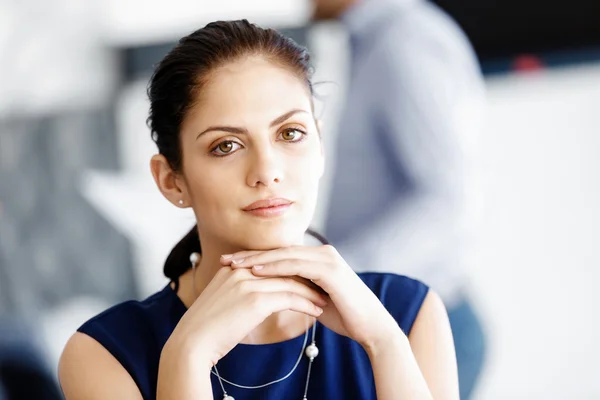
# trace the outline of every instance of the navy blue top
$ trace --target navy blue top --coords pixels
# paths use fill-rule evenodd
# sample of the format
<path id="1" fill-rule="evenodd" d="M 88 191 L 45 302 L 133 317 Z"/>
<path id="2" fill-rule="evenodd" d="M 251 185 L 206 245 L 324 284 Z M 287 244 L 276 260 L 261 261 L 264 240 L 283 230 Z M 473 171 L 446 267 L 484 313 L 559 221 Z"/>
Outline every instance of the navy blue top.
<path id="1" fill-rule="evenodd" d="M 113 307 L 86 322 L 77 330 L 92 337 L 108 350 L 131 375 L 146 400 L 155 399 L 160 353 L 166 341 L 187 309 L 175 292 L 168 284 L 164 289 L 143 301 L 128 301 Z M 308 393 L 308 399 L 376 399 L 373 374 L 367 354 L 357 342 L 333 332 L 320 324 L 316 324 L 316 342 L 321 352 L 313 363 Z M 260 385 L 285 376 L 295 364 L 302 349 L 304 338 L 304 334 L 295 338 L 274 344 L 256 345 L 239 344 L 218 363 L 219 372 L 223 378 L 241 385 L 250 386 Z M 428 289 L 423 283 L 403 276 L 385 273 L 358 273 L 360 277 L 377 296 L 408 336 Z M 283 381 L 261 389 L 240 389 L 224 383 L 227 393 L 239 400 L 258 399 L 263 400 L 302 399 L 309 360 L 302 356 L 302 360 L 293 374 Z M 223 392 L 215 375 L 211 374 L 214 399 L 223 399 Z"/>

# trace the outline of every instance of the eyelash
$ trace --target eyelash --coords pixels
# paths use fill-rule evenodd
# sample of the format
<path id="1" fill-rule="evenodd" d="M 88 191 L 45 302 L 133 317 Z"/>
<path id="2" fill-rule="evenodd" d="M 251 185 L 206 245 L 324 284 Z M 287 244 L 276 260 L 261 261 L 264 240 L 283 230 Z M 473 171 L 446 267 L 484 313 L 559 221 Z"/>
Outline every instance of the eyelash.
<path id="1" fill-rule="evenodd" d="M 231 143 L 235 145 L 241 146 L 239 143 L 233 140 L 225 140 L 218 143 L 210 150 L 210 154 L 215 157 L 224 157 L 232 154 L 236 151 L 233 150 L 227 153 L 223 153 L 219 154 L 216 152 L 221 144 L 227 143 Z M 293 143 L 298 143 L 303 141 L 307 137 L 307 132 L 299 128 L 287 128 L 282 130 L 280 134 L 292 131 L 298 132 L 302 136 L 297 140 L 290 140 L 288 141 L 284 140 L 284 142 Z"/>

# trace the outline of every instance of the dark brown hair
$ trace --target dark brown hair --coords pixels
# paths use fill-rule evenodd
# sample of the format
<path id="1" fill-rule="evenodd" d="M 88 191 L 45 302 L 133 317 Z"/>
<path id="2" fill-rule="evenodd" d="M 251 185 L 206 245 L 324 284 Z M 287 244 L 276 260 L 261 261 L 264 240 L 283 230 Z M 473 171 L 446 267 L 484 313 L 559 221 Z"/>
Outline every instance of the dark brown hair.
<path id="1" fill-rule="evenodd" d="M 168 161 L 173 170 L 180 171 L 182 166 L 182 154 L 180 140 L 180 129 L 185 117 L 213 72 L 220 67 L 248 56 L 260 56 L 295 73 L 306 85 L 312 97 L 313 89 L 311 80 L 313 71 L 308 51 L 289 38 L 272 29 L 263 29 L 245 20 L 213 22 L 183 38 L 179 42 L 162 60 L 156 68 L 148 86 L 148 95 L 150 102 L 150 111 L 147 123 L 159 151 Z M 165 263 L 164 274 L 178 286 L 179 277 L 191 267 L 189 257 L 192 252 L 201 252 L 199 236 L 196 225 L 172 250 Z M 325 239 L 309 229 L 308 233 L 322 241 Z"/>

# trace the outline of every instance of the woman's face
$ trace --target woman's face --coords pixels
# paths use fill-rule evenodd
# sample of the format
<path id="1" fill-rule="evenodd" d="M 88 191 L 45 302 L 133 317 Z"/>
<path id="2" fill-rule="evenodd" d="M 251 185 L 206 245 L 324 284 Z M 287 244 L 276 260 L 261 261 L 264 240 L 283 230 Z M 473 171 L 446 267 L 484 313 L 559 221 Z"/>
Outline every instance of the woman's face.
<path id="1" fill-rule="evenodd" d="M 290 72 L 262 58 L 252 57 L 219 68 L 210 77 L 195 105 L 188 114 L 181 128 L 181 140 L 183 160 L 182 174 L 187 195 L 196 215 L 201 237 L 222 242 L 229 246 L 245 249 L 268 249 L 301 243 L 304 233 L 313 216 L 324 163 L 321 142 L 312 111 L 310 94 L 301 80 Z"/>

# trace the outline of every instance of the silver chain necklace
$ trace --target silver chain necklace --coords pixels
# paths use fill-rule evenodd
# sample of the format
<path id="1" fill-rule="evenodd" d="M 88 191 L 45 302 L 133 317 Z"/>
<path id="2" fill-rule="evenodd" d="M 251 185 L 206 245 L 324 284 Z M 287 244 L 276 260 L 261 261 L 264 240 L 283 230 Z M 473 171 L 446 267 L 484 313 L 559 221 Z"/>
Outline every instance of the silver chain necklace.
<path id="1" fill-rule="evenodd" d="M 307 346 L 309 328 L 307 322 L 302 349 L 297 360 L 290 372 L 281 378 L 275 380 L 264 384 L 253 386 L 246 386 L 238 384 L 221 377 L 215 364 L 210 372 L 218 378 L 223 394 L 223 400 L 235 400 L 233 396 L 228 395 L 223 383 L 224 382 L 236 387 L 244 389 L 260 389 L 280 382 L 291 376 L 298 366 L 302 358 L 303 352 L 309 360 L 307 375 L 305 384 L 304 393 L 302 400 L 307 400 L 307 395 L 311 372 L 312 366 L 314 359 L 318 356 L 319 352 L 315 339 L 317 322 L 316 321 L 312 328 L 312 336 L 311 344 Z M 195 278 L 196 270 L 196 266 L 200 257 L 198 253 L 195 252 L 190 255 L 190 260 L 193 271 L 193 286 L 194 298 L 197 298 L 196 282 Z"/>

